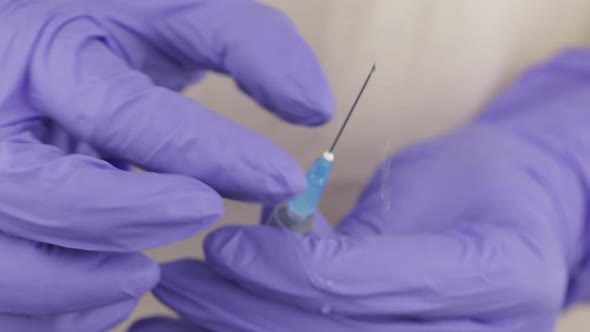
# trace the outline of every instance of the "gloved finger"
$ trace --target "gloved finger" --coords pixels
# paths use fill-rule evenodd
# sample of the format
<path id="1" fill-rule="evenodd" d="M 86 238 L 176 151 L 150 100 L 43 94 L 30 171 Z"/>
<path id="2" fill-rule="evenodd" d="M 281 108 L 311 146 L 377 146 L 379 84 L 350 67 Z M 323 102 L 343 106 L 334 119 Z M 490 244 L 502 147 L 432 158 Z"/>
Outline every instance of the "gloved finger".
<path id="1" fill-rule="evenodd" d="M 146 256 L 138 253 L 106 253 L 68 249 L 56 246 L 38 243 L 13 237 L 0 233 L 0 250 L 4 255 L 0 262 L 0 285 L 10 285 L 2 288 L 2 298 L 0 302 L 0 314 L 17 314 L 47 316 L 68 312 L 74 312 L 137 299 L 141 297 L 158 283 L 160 272 L 158 265 Z"/>
<path id="2" fill-rule="evenodd" d="M 204 182 L 226 197 L 261 201 L 271 203 L 284 200 L 303 188 L 305 183 L 304 173 L 294 159 L 269 140 L 228 120 L 190 99 L 174 92 L 154 85 L 145 75 L 133 70 L 103 42 L 104 32 L 89 20 L 75 20 L 68 23 L 67 38 L 41 38 L 38 47 L 48 49 L 33 58 L 31 73 L 31 86 L 35 106 L 59 122 L 76 136 L 111 155 L 123 158 L 148 170 L 192 176 Z M 61 77 L 60 84 L 53 84 L 52 77 Z"/>
<path id="3" fill-rule="evenodd" d="M 500 226 L 475 223 L 461 226 L 446 232 L 391 236 L 323 238 L 316 236 L 303 237 L 284 230 L 265 227 L 227 227 L 214 232 L 206 238 L 205 249 L 208 264 L 218 273 L 263 296 L 294 304 L 307 310 L 319 310 L 327 305 L 335 313 L 347 315 L 382 316 L 398 315 L 418 317 L 426 319 L 472 317 L 488 317 L 500 314 L 510 315 L 520 310 L 559 313 L 567 277 L 564 266 L 551 238 L 543 238 L 542 244 L 547 250 L 537 246 L 529 237 L 514 229 L 506 229 Z M 530 235 L 537 239 L 539 234 Z"/>
<path id="4" fill-rule="evenodd" d="M 200 327 L 183 320 L 164 317 L 150 317 L 152 318 L 143 319 L 133 324 L 133 326 L 127 332 L 164 332 L 162 331 L 171 332 L 208 332 L 212 331 Z"/>
<path id="5" fill-rule="evenodd" d="M 46 121 L 40 121 L 33 124 L 29 123 L 27 125 L 30 131 L 41 143 L 51 145 L 57 147 L 66 154 L 80 154 L 101 159 L 122 170 L 130 170 L 131 166 L 126 160 L 120 158 L 116 158 L 94 148 L 87 143 L 77 139 L 56 122 L 49 119 L 44 120 Z"/>
<path id="6" fill-rule="evenodd" d="M 4 232 L 40 242 L 78 249 L 106 251 L 137 251 L 154 247 L 183 239 L 211 225 L 222 214 L 222 201 L 218 194 L 202 183 L 189 177 L 141 172 L 128 172 L 119 170 L 103 161 L 80 155 L 65 155 L 57 148 L 39 143 L 26 135 L 13 138 L 13 142 L 0 142 L 0 182 L 2 186 L 0 193 L 0 229 Z"/>
<path id="7" fill-rule="evenodd" d="M 365 324 L 339 319 L 332 321 L 323 319 L 295 307 L 290 307 L 286 304 L 275 302 L 245 291 L 236 284 L 226 280 L 211 271 L 209 267 L 202 262 L 191 260 L 183 260 L 162 265 L 162 281 L 153 292 L 159 300 L 180 314 L 184 319 L 213 331 L 287 331 L 296 327 L 299 331 L 334 331 L 335 327 L 344 328 L 348 326 L 352 329 L 342 329 L 353 331 L 367 331 Z"/>
<path id="8" fill-rule="evenodd" d="M 207 265 L 201 262 L 192 260 L 184 260 L 162 265 L 162 281 L 154 292 L 158 299 L 180 314 L 185 320 L 213 331 L 271 331 L 276 332 L 285 331 L 370 331 L 374 332 L 387 331 L 422 332 L 430 331 L 477 332 L 499 332 L 498 326 L 463 318 L 458 320 L 429 321 L 413 320 L 408 317 L 397 317 L 393 314 L 382 318 L 364 319 L 352 316 L 342 316 L 335 312 L 327 305 L 317 310 L 309 311 L 267 298 L 261 293 L 251 292 L 228 280 L 223 279 L 211 271 Z"/>
<path id="9" fill-rule="evenodd" d="M 123 26 L 130 26 L 144 38 L 152 43 L 169 57 L 188 67 L 207 68 L 230 75 L 241 89 L 254 98 L 257 102 L 285 120 L 299 124 L 316 125 L 326 122 L 334 113 L 334 99 L 316 56 L 287 17 L 278 11 L 255 1 L 246 0 L 230 1 L 205 0 L 189 1 L 161 1 L 148 4 L 130 3 L 126 1 L 115 0 L 104 2 L 105 11 Z"/>
<path id="10" fill-rule="evenodd" d="M 86 331 L 90 332 L 99 331 L 109 331 L 116 326 L 125 320 L 137 304 L 137 300 L 128 300 L 122 302 L 105 306 L 74 312 L 52 315 L 32 316 L 22 315 L 0 314 L 0 325 L 10 331 L 27 332 L 75 332 Z"/>

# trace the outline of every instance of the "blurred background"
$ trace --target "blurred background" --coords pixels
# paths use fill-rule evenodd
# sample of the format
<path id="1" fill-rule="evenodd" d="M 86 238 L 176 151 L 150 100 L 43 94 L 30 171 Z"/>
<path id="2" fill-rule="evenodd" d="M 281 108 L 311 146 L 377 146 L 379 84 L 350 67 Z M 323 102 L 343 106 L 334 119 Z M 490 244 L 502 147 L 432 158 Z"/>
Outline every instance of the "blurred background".
<path id="1" fill-rule="evenodd" d="M 280 122 L 254 104 L 236 90 L 232 82 L 223 77 L 212 75 L 201 84 L 186 90 L 187 94 L 246 127 L 263 133 L 297 157 L 303 166 L 308 166 L 331 142 L 373 61 L 377 63 L 377 72 L 339 145 L 335 172 L 322 203 L 322 211 L 334 222 L 352 206 L 358 193 L 380 159 L 406 145 L 442 132 L 460 124 L 474 114 L 491 98 L 525 68 L 566 47 L 590 45 L 590 0 L 496 0 L 492 1 L 450 0 L 441 1 L 429 0 L 266 0 L 265 2 L 287 13 L 318 55 L 337 98 L 339 115 L 334 122 L 322 128 L 310 129 L 293 127 Z M 201 257 L 202 234 L 189 240 L 149 252 L 158 261 L 167 261 L 185 257 Z M 586 332 L 590 330 L 590 308 L 579 307 L 567 313 L 559 324 L 558 332 Z M 227 202 L 225 215 L 221 224 L 257 222 L 259 214 L 258 206 Z M 145 316 L 167 313 L 166 309 L 148 295 L 128 322 Z M 126 331 L 127 324 L 116 331 Z"/>

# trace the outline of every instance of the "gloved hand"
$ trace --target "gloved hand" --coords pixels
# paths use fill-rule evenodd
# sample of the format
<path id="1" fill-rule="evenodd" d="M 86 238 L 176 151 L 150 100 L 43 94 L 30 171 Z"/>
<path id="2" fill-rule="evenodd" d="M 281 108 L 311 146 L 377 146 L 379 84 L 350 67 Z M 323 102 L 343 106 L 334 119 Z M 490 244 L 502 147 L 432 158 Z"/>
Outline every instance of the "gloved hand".
<path id="1" fill-rule="evenodd" d="M 590 51 L 573 49 L 527 73 L 488 107 L 478 118 L 454 132 L 408 148 L 385 162 L 363 192 L 358 203 L 331 234 L 322 233 L 304 237 L 285 230 L 262 226 L 228 227 L 212 233 L 205 241 L 206 263 L 184 260 L 164 265 L 161 284 L 155 290 L 156 297 L 180 314 L 181 319 L 153 318 L 138 322 L 132 332 L 171 331 L 282 331 L 525 332 L 553 331 L 556 320 L 562 309 L 571 303 L 590 298 L 587 219 L 590 158 Z"/>
<path id="2" fill-rule="evenodd" d="M 159 281 L 159 266 L 138 251 L 186 238 L 214 223 L 222 212 L 222 197 L 269 203 L 285 199 L 304 186 L 303 172 L 289 155 L 265 138 L 237 125 L 176 92 L 211 70 L 231 76 L 240 88 L 263 106 L 287 121 L 313 126 L 327 121 L 333 111 L 332 97 L 315 57 L 283 14 L 249 0 L 171 0 L 149 1 L 107 0 L 100 1 L 80 0 L 63 1 L 0 0 L 0 213 L 0 331 L 28 332 L 105 331 L 125 318 L 140 297 Z M 127 163 L 136 164 L 151 172 L 125 172 Z"/>

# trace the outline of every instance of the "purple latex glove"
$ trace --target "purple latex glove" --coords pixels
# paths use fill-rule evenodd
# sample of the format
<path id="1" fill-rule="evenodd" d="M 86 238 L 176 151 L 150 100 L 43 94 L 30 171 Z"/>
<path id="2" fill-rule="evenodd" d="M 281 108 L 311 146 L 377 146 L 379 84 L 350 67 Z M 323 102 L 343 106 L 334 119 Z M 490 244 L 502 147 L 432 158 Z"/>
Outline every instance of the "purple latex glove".
<path id="1" fill-rule="evenodd" d="M 0 246 L 0 330 L 26 332 L 105 331 L 125 318 L 140 297 L 159 281 L 159 266 L 138 251 L 186 238 L 214 223 L 222 213 L 222 196 L 268 204 L 288 198 L 304 186 L 303 172 L 289 155 L 265 138 L 238 125 L 174 91 L 198 80 L 209 69 L 231 76 L 242 90 L 282 119 L 305 125 L 316 125 L 328 120 L 333 111 L 332 96 L 315 57 L 284 15 L 250 0 L 163 0 L 157 1 L 101 0 L 44 1 L 22 0 L 0 0 Z M 126 163 L 137 164 L 152 172 L 125 172 Z"/>
<path id="2" fill-rule="evenodd" d="M 263 226 L 229 227 L 216 231 L 206 239 L 206 263 L 186 260 L 164 265 L 161 285 L 154 291 L 161 301 L 180 313 L 181 319 L 154 318 L 138 322 L 132 332 L 189 331 L 189 326 L 217 331 L 283 331 L 524 332 L 546 332 L 554 330 L 556 320 L 563 308 L 572 303 L 590 298 L 588 249 L 587 212 L 590 166 L 590 50 L 573 50 L 562 54 L 527 73 L 487 108 L 480 117 L 459 130 L 409 148 L 385 162 L 363 192 L 357 204 L 332 233 L 305 237 L 283 230 Z"/>

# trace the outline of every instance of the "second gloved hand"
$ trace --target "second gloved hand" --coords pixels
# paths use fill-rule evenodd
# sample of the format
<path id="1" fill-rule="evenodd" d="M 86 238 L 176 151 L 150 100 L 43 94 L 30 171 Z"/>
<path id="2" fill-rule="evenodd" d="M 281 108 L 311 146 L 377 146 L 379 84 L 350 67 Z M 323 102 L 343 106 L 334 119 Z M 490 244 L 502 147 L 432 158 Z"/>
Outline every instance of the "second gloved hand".
<path id="1" fill-rule="evenodd" d="M 553 332 L 558 315 L 568 304 L 588 298 L 588 274 L 586 216 L 589 169 L 587 163 L 590 93 L 590 52 L 572 50 L 527 74 L 488 108 L 480 118 L 458 131 L 409 148 L 385 162 L 366 188 L 355 207 L 334 231 L 305 237 L 285 230 L 262 226 L 228 227 L 214 232 L 205 240 L 206 263 L 187 260 L 164 265 L 162 282 L 154 292 L 161 301 L 181 314 L 181 320 L 154 318 L 139 322 L 131 331 L 192 331 L 198 328 L 216 331 L 281 332 L 285 331 L 450 332 Z"/>

